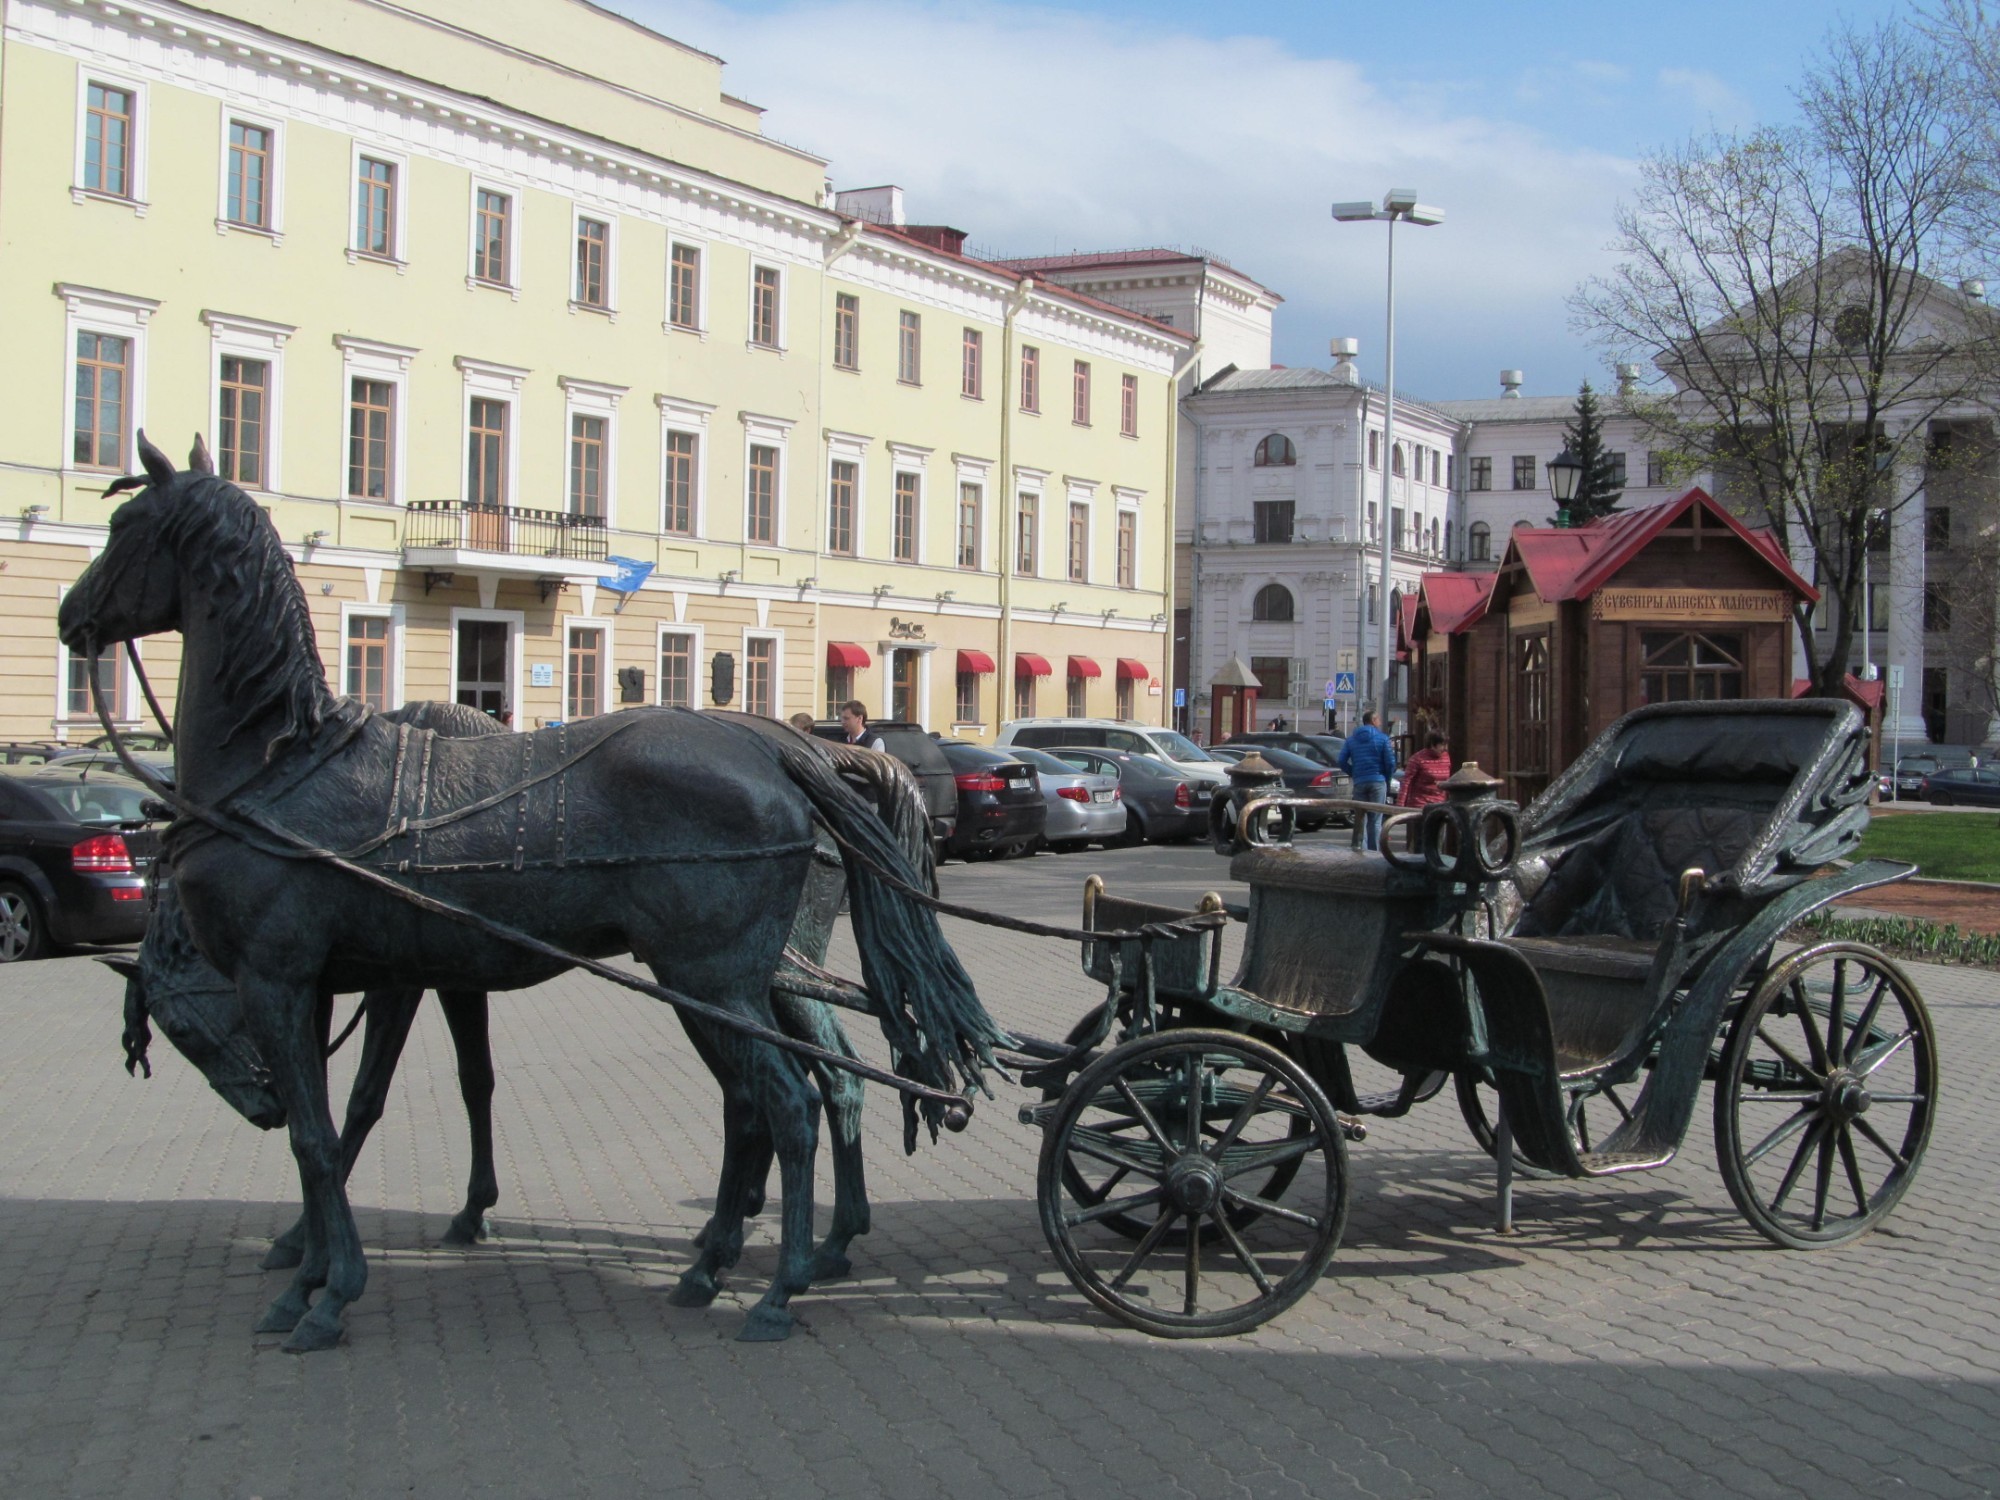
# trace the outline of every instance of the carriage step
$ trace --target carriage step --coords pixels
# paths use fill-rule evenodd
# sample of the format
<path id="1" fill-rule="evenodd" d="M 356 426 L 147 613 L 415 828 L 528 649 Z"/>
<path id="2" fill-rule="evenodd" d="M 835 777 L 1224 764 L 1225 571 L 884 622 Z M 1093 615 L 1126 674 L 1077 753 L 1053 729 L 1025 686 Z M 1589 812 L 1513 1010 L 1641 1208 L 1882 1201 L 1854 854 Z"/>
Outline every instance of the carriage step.
<path id="1" fill-rule="evenodd" d="M 1596 1152 L 1580 1153 L 1579 1160 L 1587 1176 L 1595 1177 L 1656 1168 L 1672 1160 L 1674 1152 L 1627 1151 L 1614 1153 Z"/>

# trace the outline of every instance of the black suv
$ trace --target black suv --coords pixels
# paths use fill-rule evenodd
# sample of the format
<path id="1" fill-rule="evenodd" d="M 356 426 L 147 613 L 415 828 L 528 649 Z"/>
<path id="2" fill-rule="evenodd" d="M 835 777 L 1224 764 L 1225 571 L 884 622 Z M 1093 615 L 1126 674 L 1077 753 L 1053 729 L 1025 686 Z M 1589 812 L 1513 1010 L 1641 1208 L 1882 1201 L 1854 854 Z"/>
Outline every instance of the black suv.
<path id="1" fill-rule="evenodd" d="M 1333 734 L 1275 730 L 1240 732 L 1231 735 L 1221 743 L 1228 745 L 1251 745 L 1272 746 L 1330 767 L 1338 767 L 1339 756 L 1344 745 L 1344 737 Z"/>
<path id="2" fill-rule="evenodd" d="M 143 936 L 153 905 L 147 879 L 159 851 L 160 835 L 143 808 L 150 793 L 130 777 L 98 767 L 60 763 L 0 768 L 0 963 L 40 958 L 54 944 L 132 942 Z"/>
<path id="3" fill-rule="evenodd" d="M 868 736 L 880 738 L 886 751 L 908 767 L 920 785 L 930 822 L 935 856 L 940 863 L 957 829 L 959 800 L 955 774 L 936 741 L 919 725 L 897 721 L 870 721 L 867 727 Z M 813 736 L 844 743 L 846 735 L 838 719 L 815 722 Z"/>

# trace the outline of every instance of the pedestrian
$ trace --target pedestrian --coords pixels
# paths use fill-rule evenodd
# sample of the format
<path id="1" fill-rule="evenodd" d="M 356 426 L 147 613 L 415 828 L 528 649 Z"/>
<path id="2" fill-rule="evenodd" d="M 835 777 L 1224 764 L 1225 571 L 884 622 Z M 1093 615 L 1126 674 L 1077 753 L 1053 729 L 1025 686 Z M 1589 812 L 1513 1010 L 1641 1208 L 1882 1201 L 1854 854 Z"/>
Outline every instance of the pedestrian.
<path id="1" fill-rule="evenodd" d="M 1397 767 L 1393 743 L 1376 725 L 1374 711 L 1363 713 L 1360 726 L 1346 740 L 1338 759 L 1339 767 L 1350 775 L 1355 800 L 1380 804 L 1387 802 L 1389 780 Z M 1357 850 L 1377 851 L 1380 847 L 1383 813 L 1356 814 L 1352 847 Z"/>
<path id="2" fill-rule="evenodd" d="M 1446 800 L 1441 783 L 1451 774 L 1452 768 L 1445 734 L 1434 730 L 1427 736 L 1425 748 L 1413 754 L 1406 763 L 1399 803 L 1404 807 L 1420 808 Z"/>
<path id="3" fill-rule="evenodd" d="M 882 739 L 868 730 L 866 707 L 860 700 L 850 700 L 840 706 L 839 715 L 846 743 L 886 753 L 886 746 Z"/>
<path id="4" fill-rule="evenodd" d="M 801 711 L 790 716 L 789 721 L 792 727 L 802 734 L 808 737 L 812 736 L 815 721 L 811 714 Z"/>

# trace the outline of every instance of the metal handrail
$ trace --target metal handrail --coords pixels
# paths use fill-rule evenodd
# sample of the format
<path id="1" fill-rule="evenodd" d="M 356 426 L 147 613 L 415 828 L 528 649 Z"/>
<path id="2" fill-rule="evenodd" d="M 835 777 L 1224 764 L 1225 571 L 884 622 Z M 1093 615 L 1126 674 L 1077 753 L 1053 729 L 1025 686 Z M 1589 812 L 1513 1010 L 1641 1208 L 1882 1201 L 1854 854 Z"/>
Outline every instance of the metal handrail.
<path id="1" fill-rule="evenodd" d="M 406 508 L 404 546 L 476 550 L 584 561 L 604 561 L 608 556 L 608 520 L 601 516 L 452 499 L 411 501 Z M 479 534 L 481 526 L 491 529 L 484 535 Z"/>

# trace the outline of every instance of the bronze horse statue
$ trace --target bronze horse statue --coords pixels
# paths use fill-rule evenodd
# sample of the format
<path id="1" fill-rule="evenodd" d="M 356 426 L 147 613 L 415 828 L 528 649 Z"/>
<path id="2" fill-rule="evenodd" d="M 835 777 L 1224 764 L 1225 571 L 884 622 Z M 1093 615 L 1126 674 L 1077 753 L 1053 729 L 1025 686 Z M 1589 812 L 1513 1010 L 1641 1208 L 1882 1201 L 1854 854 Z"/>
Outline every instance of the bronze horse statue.
<path id="1" fill-rule="evenodd" d="M 183 471 L 142 438 L 144 473 L 113 487 L 138 489 L 112 516 L 105 547 L 63 600 L 58 626 L 70 649 L 93 655 L 111 643 L 178 629 L 183 640 L 177 733 L 177 821 L 167 840 L 179 894 L 202 953 L 230 978 L 287 1120 L 306 1205 L 306 1252 L 294 1278 L 257 1325 L 300 1352 L 338 1343 L 343 1309 L 363 1292 L 367 1269 L 340 1173 L 340 1142 L 330 1114 L 317 1014 L 322 994 L 395 986 L 509 989 L 538 984 L 578 959 L 632 953 L 664 987 L 706 1003 L 717 1018 L 682 1011 L 683 1026 L 723 1088 L 726 1137 L 717 1220 L 749 1204 L 759 1140 L 769 1139 L 783 1190 L 780 1268 L 741 1336 L 782 1339 L 793 1325 L 788 1303 L 813 1280 L 813 1184 L 819 1098 L 799 1057 L 730 1021 L 776 1033 L 771 990 L 813 858 L 816 826 L 834 835 L 842 854 L 865 984 L 900 1072 L 937 1093 L 976 1086 L 1005 1035 L 986 1013 L 930 911 L 910 893 L 923 881 L 873 807 L 801 736 L 683 710 L 633 710 L 534 733 L 452 740 L 389 724 L 327 688 L 303 592 L 267 516 L 235 485 L 199 468 Z M 680 1303 L 712 1300 L 733 1236 L 713 1234 L 675 1292 Z M 933 1095 L 923 1105 L 933 1125 L 947 1113 Z"/>

